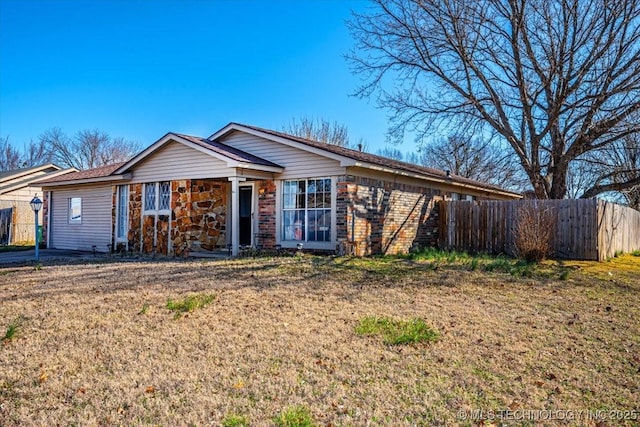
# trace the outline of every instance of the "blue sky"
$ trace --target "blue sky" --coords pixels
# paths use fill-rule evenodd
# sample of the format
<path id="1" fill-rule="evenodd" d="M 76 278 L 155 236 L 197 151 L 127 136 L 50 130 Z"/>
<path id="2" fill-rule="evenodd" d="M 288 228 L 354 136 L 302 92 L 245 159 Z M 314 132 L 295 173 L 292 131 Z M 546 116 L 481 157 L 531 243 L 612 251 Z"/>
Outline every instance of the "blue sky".
<path id="1" fill-rule="evenodd" d="M 149 145 L 169 131 L 208 136 L 231 121 L 245 123 L 280 130 L 296 116 L 320 117 L 347 125 L 352 141 L 365 138 L 371 152 L 384 146 L 388 115 L 371 101 L 351 97 L 360 79 L 351 73 L 344 57 L 354 43 L 345 25 L 353 10 L 363 10 L 369 6 L 365 0 L 253 1 L 178 1 L 0 0 L 0 136 L 8 136 L 16 146 L 35 139 L 46 129 L 58 126 L 68 133 L 95 128 Z M 405 143 L 403 151 L 411 147 Z"/>

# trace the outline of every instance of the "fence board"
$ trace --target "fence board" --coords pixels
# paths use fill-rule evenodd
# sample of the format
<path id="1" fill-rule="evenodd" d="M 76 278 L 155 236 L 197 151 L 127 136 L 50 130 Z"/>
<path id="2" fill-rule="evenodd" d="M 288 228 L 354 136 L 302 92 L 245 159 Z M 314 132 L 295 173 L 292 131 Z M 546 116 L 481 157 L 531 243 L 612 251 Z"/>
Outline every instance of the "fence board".
<path id="1" fill-rule="evenodd" d="M 640 249 L 640 211 L 605 201 L 592 199 L 588 200 L 549 200 L 489 201 L 442 201 L 440 208 L 440 246 L 444 248 L 480 252 L 514 254 L 514 228 L 517 222 L 520 209 L 525 206 L 533 204 L 539 211 L 550 209 L 555 219 L 554 257 L 571 259 L 602 260 L 612 257 L 619 252 L 630 252 Z"/>

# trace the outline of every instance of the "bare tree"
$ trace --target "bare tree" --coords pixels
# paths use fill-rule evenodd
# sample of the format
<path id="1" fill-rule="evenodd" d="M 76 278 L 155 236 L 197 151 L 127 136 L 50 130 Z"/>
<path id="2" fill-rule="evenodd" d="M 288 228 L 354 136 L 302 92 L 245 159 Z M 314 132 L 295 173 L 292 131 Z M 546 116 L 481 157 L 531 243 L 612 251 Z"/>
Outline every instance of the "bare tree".
<path id="1" fill-rule="evenodd" d="M 74 167 L 81 170 L 97 167 L 128 160 L 140 150 L 139 144 L 119 138 L 112 138 L 105 132 L 98 130 L 84 130 L 77 133 L 75 137 L 68 137 L 60 128 L 54 127 L 43 133 L 40 137 L 39 143 L 45 145 L 53 160 L 61 166 Z"/>
<path id="2" fill-rule="evenodd" d="M 52 162 L 52 156 L 46 145 L 42 141 L 34 142 L 32 139 L 25 148 L 25 150 L 21 157 L 21 164 L 25 167 L 31 167 L 46 164 Z"/>
<path id="3" fill-rule="evenodd" d="M 526 179 L 518 162 L 511 151 L 497 146 L 489 140 L 452 135 L 445 138 L 439 138 L 422 146 L 420 152 L 420 163 L 426 166 L 434 168 L 448 170 L 457 175 L 476 180 L 519 191 L 524 190 Z"/>
<path id="4" fill-rule="evenodd" d="M 299 137 L 340 146 L 347 147 L 350 145 L 347 126 L 334 121 L 333 123 L 323 119 L 319 119 L 315 120 L 307 117 L 303 117 L 299 119 L 293 119 L 290 124 L 283 129 L 283 132 Z"/>
<path id="5" fill-rule="evenodd" d="M 0 137 L 0 171 L 5 171 L 10 170 L 17 169 L 21 167 L 21 156 L 20 152 L 9 140 L 9 136 L 4 137 Z"/>
<path id="6" fill-rule="evenodd" d="M 403 152 L 396 148 L 388 147 L 384 147 L 386 148 L 378 149 L 376 153 L 377 155 L 391 159 L 402 161 L 405 160 L 405 156 L 404 156 Z"/>
<path id="7" fill-rule="evenodd" d="M 408 130 L 416 131 L 421 138 L 431 129 L 490 130 L 498 134 L 513 149 L 538 198 L 563 198 L 567 193 L 567 174 L 572 163 L 587 153 L 607 147 L 619 139 L 640 133 L 640 122 L 630 119 L 631 114 L 640 109 L 640 0 L 477 0 L 373 0 L 375 6 L 366 13 L 356 14 L 349 25 L 358 45 L 350 56 L 355 73 L 364 77 L 364 84 L 356 93 L 366 98 L 376 93 L 381 105 L 391 110 L 393 124 L 389 134 L 399 138 Z M 623 191 L 640 183 L 640 177 L 597 183 L 584 191 L 583 195 L 593 196 L 608 191 Z M 393 89 L 387 89 L 387 80 L 391 80 Z"/>
<path id="8" fill-rule="evenodd" d="M 601 193 L 600 188 L 609 188 L 619 182 L 632 182 L 640 179 L 640 135 L 629 135 L 609 145 L 591 153 L 583 159 L 580 174 L 588 179 L 590 185 L 584 188 L 590 188 L 583 193 L 583 197 L 590 197 L 594 194 Z M 640 211 L 640 183 L 634 186 L 625 188 L 617 193 L 622 202 Z"/>

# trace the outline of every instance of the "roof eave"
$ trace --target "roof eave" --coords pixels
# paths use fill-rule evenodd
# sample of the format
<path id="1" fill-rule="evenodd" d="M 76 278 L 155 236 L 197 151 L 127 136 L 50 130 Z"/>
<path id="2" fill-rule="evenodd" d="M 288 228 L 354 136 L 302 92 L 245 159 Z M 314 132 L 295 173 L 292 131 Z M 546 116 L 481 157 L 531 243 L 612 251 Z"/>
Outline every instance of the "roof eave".
<path id="1" fill-rule="evenodd" d="M 9 176 L 3 179 L 0 179 L 0 183 L 1 182 L 12 180 L 26 176 L 33 173 L 39 172 L 45 169 L 50 168 L 56 168 L 58 171 L 62 169 L 61 167 L 53 163 L 48 163 L 43 165 L 35 167 L 22 169 L 22 171 L 18 173 Z"/>
<path id="2" fill-rule="evenodd" d="M 285 168 L 277 166 L 279 167 L 274 166 L 264 165 L 253 163 L 240 162 L 236 162 L 228 165 L 229 167 L 236 168 L 255 170 L 269 172 L 278 173 L 282 173 Z"/>
<path id="3" fill-rule="evenodd" d="M 477 191 L 488 192 L 494 194 L 498 194 L 509 197 L 522 198 L 521 194 L 498 189 L 465 183 L 457 182 L 451 179 L 406 171 L 395 168 L 390 168 L 365 162 L 355 162 L 355 166 L 398 175 L 434 182 L 442 184 L 455 186 L 472 189 Z"/>
<path id="4" fill-rule="evenodd" d="M 72 179 L 64 181 L 44 182 L 39 184 L 39 186 L 44 187 L 64 186 L 69 185 L 76 185 L 98 183 L 117 182 L 130 180 L 132 177 L 132 173 L 124 173 L 126 174 L 107 175 L 107 176 L 92 178 L 86 178 L 74 180 Z"/>

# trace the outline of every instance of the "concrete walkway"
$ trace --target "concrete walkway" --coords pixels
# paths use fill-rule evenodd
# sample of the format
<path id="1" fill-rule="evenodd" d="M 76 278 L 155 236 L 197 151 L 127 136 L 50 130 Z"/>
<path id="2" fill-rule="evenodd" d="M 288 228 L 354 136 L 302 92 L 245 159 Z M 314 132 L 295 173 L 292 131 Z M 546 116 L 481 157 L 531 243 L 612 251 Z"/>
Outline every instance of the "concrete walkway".
<path id="1" fill-rule="evenodd" d="M 41 262 L 53 260 L 68 259 L 89 259 L 94 258 L 93 252 L 91 252 L 51 249 L 40 249 L 39 254 Z M 35 263 L 35 249 L 30 250 L 7 252 L 0 252 L 0 267 L 12 264 L 28 264 Z M 95 258 L 99 258 L 105 256 L 105 254 L 97 253 Z"/>

